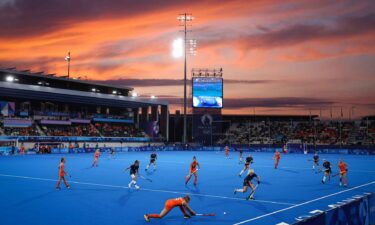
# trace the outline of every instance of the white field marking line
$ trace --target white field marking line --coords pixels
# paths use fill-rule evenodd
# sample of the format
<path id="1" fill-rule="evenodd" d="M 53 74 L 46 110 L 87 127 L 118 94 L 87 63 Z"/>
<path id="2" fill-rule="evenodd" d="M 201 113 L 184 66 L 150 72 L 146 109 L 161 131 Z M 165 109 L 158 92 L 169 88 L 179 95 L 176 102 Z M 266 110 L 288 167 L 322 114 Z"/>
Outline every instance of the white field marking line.
<path id="1" fill-rule="evenodd" d="M 298 204 L 282 209 L 266 214 L 256 217 L 246 220 L 233 224 L 234 225 L 238 225 L 246 223 L 263 218 L 271 215 L 275 214 L 292 209 L 298 207 L 314 202 L 333 196 L 338 195 L 342 193 L 348 192 L 362 187 L 370 185 L 375 184 L 375 181 L 374 181 L 364 184 L 348 189 L 338 192 L 324 196 L 308 201 Z"/>
<path id="2" fill-rule="evenodd" d="M 152 192 L 169 193 L 175 194 L 186 195 L 205 197 L 218 198 L 223 199 L 236 200 L 247 201 L 246 199 L 240 198 L 236 198 L 223 196 L 213 195 L 198 194 L 186 192 L 173 191 L 163 190 L 153 189 L 143 188 L 138 189 L 140 190 Z M 115 185 L 101 184 L 88 182 L 84 182 L 74 181 L 70 180 L 69 183 L 72 183 L 82 185 L 98 186 L 103 187 L 119 188 L 124 189 L 132 189 L 126 186 Z M 41 178 L 35 177 L 23 176 L 4 174 L 0 174 L 0 176 L 4 177 L 8 177 L 26 179 L 34 180 L 49 181 L 57 182 L 58 180 L 57 179 Z M 253 200 L 251 201 L 265 203 L 269 203 L 281 205 L 296 205 L 291 203 L 273 201 L 261 200 Z"/>

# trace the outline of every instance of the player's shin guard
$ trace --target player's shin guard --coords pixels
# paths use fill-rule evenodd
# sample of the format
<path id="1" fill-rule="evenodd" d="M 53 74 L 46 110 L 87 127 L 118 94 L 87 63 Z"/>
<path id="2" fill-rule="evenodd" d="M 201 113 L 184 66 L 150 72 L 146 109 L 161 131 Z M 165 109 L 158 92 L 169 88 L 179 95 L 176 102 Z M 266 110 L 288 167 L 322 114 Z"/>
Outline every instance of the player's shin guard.
<path id="1" fill-rule="evenodd" d="M 191 177 L 192 176 L 188 176 L 185 181 L 185 183 L 186 185 L 189 181 Z"/>
<path id="2" fill-rule="evenodd" d="M 240 176 L 244 173 L 245 169 L 241 170 L 239 174 Z"/>
<path id="3" fill-rule="evenodd" d="M 150 218 L 160 218 L 162 217 L 158 214 L 148 214 L 146 215 Z"/>
<path id="4" fill-rule="evenodd" d="M 236 192 L 240 192 L 243 193 L 243 189 L 236 189 Z"/>

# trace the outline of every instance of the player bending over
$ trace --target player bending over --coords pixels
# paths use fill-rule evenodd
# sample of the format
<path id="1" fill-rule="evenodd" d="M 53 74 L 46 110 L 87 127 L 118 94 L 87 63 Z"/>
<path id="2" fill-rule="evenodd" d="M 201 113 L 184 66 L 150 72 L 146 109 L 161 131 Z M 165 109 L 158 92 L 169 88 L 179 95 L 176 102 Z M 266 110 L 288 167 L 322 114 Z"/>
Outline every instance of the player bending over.
<path id="1" fill-rule="evenodd" d="M 98 167 L 98 160 L 100 155 L 100 151 L 98 148 L 95 152 L 94 156 L 94 160 L 92 164 L 92 167 Z"/>
<path id="2" fill-rule="evenodd" d="M 331 174 L 332 172 L 331 167 L 331 163 L 328 161 L 324 159 L 323 162 L 323 167 L 324 175 L 322 181 L 323 185 L 325 183 L 326 179 L 326 177 L 328 177 L 328 181 L 330 181 Z"/>
<path id="3" fill-rule="evenodd" d="M 259 176 L 255 174 L 253 169 L 251 169 L 250 168 L 249 173 L 245 178 L 243 182 L 243 189 L 236 189 L 234 190 L 234 194 L 238 193 L 236 192 L 241 192 L 243 193 L 247 192 L 249 186 L 252 190 L 252 191 L 248 199 L 253 199 L 253 195 L 252 195 L 255 190 L 255 186 L 254 185 L 251 181 L 256 177 L 257 179 L 257 183 L 260 184 L 260 178 Z"/>
<path id="4" fill-rule="evenodd" d="M 241 147 L 239 151 L 240 155 L 239 160 L 239 164 L 242 164 L 243 160 L 243 151 Z"/>
<path id="5" fill-rule="evenodd" d="M 277 169 L 280 159 L 280 153 L 277 149 L 273 158 L 275 160 L 274 169 Z"/>
<path id="6" fill-rule="evenodd" d="M 313 164 L 312 169 L 315 170 L 315 165 L 319 170 L 319 157 L 318 153 L 315 153 L 313 157 Z"/>
<path id="7" fill-rule="evenodd" d="M 64 157 L 62 157 L 60 161 L 59 168 L 58 166 L 59 170 L 59 177 L 56 187 L 57 190 L 61 190 L 60 185 L 61 180 L 63 180 L 64 183 L 66 187 L 67 188 L 69 189 L 70 187 L 66 181 L 65 176 L 66 175 L 68 174 L 66 173 L 64 167 L 65 169 L 65 162 L 66 162 Z"/>
<path id="8" fill-rule="evenodd" d="M 347 177 L 348 165 L 340 159 L 339 162 L 338 166 L 339 168 L 340 182 L 340 186 L 342 186 L 342 177 L 344 177 L 344 187 L 347 187 Z"/>
<path id="9" fill-rule="evenodd" d="M 189 181 L 192 175 L 194 175 L 194 185 L 198 184 L 197 183 L 197 176 L 198 178 L 197 171 L 197 166 L 199 170 L 200 168 L 200 164 L 197 162 L 196 157 L 195 155 L 193 158 L 193 161 L 190 166 L 190 170 L 188 175 L 186 176 L 185 185 L 188 184 Z"/>
<path id="10" fill-rule="evenodd" d="M 244 172 L 248 169 L 250 169 L 250 164 L 253 163 L 253 158 L 250 153 L 247 158 L 246 156 L 246 158 L 244 168 L 240 171 L 239 176 L 241 177 Z"/>
<path id="11" fill-rule="evenodd" d="M 146 172 L 152 163 L 154 166 L 154 172 L 156 169 L 156 163 L 157 155 L 156 153 L 152 153 L 150 156 L 150 160 L 149 163 L 145 169 Z"/>
<path id="12" fill-rule="evenodd" d="M 139 177 L 139 161 L 137 160 L 135 160 L 134 164 L 133 164 L 124 170 L 126 171 L 130 169 L 130 175 L 132 179 L 130 183 L 128 185 L 129 188 L 131 188 L 133 184 L 136 189 L 137 189 L 141 188 L 136 184 L 136 180 L 137 174 Z"/>
<path id="13" fill-rule="evenodd" d="M 190 216 L 191 214 L 191 216 L 195 216 L 196 214 L 190 207 L 188 204 L 190 202 L 190 198 L 187 194 L 186 196 L 172 199 L 168 199 L 165 203 L 165 205 L 163 209 L 160 214 L 145 214 L 144 217 L 147 222 L 151 221 L 150 220 L 150 218 L 156 218 L 160 219 L 164 217 L 166 215 L 175 207 L 179 207 L 184 216 L 185 219 L 190 218 Z M 186 210 L 189 211 L 190 214 L 189 216 L 186 212 Z"/>

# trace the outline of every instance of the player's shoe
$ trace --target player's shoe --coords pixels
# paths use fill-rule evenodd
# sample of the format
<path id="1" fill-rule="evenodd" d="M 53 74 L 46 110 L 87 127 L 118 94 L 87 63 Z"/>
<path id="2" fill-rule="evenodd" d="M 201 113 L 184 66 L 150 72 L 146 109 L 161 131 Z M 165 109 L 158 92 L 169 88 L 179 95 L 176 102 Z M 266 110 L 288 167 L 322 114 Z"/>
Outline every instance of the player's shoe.
<path id="1" fill-rule="evenodd" d="M 234 188 L 234 194 L 238 193 L 237 192 L 236 188 L 235 190 Z"/>
<path id="2" fill-rule="evenodd" d="M 187 214 L 185 214 L 184 217 L 184 219 L 189 219 L 191 217 Z"/>
<path id="3" fill-rule="evenodd" d="M 149 217 L 146 213 L 144 216 L 144 218 L 148 223 L 150 221 Z"/>
<path id="4" fill-rule="evenodd" d="M 60 191 L 62 189 L 60 187 L 56 187 L 56 190 Z"/>
<path id="5" fill-rule="evenodd" d="M 322 184 L 326 183 L 322 180 L 322 182 L 321 180 Z"/>
<path id="6" fill-rule="evenodd" d="M 140 187 L 137 185 L 135 185 L 136 190 L 138 190 Z"/>
<path id="7" fill-rule="evenodd" d="M 129 188 L 131 188 L 131 184 L 129 182 L 128 187 Z"/>
<path id="8" fill-rule="evenodd" d="M 340 181 L 339 185 L 342 186 L 342 183 Z"/>
<path id="9" fill-rule="evenodd" d="M 65 187 L 68 189 L 70 189 L 70 186 Z"/>

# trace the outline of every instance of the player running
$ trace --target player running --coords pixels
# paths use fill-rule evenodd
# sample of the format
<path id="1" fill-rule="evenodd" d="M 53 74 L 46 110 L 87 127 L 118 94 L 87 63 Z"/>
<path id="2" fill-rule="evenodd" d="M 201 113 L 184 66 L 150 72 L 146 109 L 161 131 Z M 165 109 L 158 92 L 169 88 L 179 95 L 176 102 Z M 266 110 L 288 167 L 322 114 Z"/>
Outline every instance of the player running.
<path id="1" fill-rule="evenodd" d="M 347 177 L 348 165 L 344 162 L 343 161 L 341 158 L 339 161 L 338 167 L 339 167 L 340 184 L 341 187 L 342 185 L 342 177 L 344 177 L 344 187 L 347 187 Z"/>
<path id="2" fill-rule="evenodd" d="M 129 188 L 131 188 L 133 184 L 136 189 L 137 189 L 141 188 L 136 184 L 136 179 L 137 175 L 140 176 L 139 173 L 139 161 L 137 160 L 135 160 L 134 164 L 133 164 L 124 170 L 126 171 L 130 169 L 130 175 L 132 179 L 130 183 L 128 185 Z"/>
<path id="3" fill-rule="evenodd" d="M 260 184 L 260 177 L 257 175 L 255 173 L 253 169 L 250 169 L 248 174 L 245 178 L 243 182 L 243 189 L 236 189 L 234 190 L 234 194 L 236 194 L 238 192 L 244 193 L 247 192 L 249 186 L 252 190 L 250 194 L 247 198 L 247 200 L 251 199 L 255 199 L 253 197 L 253 193 L 254 193 L 256 188 L 252 182 L 251 182 L 256 176 L 258 185 Z"/>
<path id="4" fill-rule="evenodd" d="M 94 156 L 94 160 L 92 166 L 93 167 L 98 167 L 98 160 L 100 155 L 100 151 L 98 148 L 95 152 Z"/>
<path id="5" fill-rule="evenodd" d="M 312 169 L 315 170 L 315 165 L 318 169 L 319 167 L 319 157 L 318 153 L 315 153 L 312 160 L 313 162 Z"/>
<path id="6" fill-rule="evenodd" d="M 110 152 L 109 159 L 114 159 L 115 157 L 115 153 L 114 148 L 110 148 Z"/>
<path id="7" fill-rule="evenodd" d="M 157 155 L 155 152 L 150 155 L 150 159 L 149 163 L 145 169 L 146 172 L 152 163 L 154 166 L 154 172 L 156 169 L 156 163 Z"/>
<path id="8" fill-rule="evenodd" d="M 184 216 L 185 219 L 189 219 L 191 214 L 191 216 L 195 216 L 196 214 L 190 207 L 188 204 L 190 202 L 190 198 L 187 194 L 186 196 L 172 199 L 168 199 L 165 203 L 165 205 L 163 209 L 160 214 L 145 214 L 144 217 L 147 222 L 151 221 L 150 220 L 150 218 L 155 218 L 160 219 L 164 217 L 166 215 L 175 207 L 179 207 Z M 190 215 L 186 213 L 186 209 L 188 212 L 189 210 Z"/>
<path id="9" fill-rule="evenodd" d="M 198 184 L 197 183 L 197 176 L 198 178 L 197 171 L 199 168 L 200 170 L 200 164 L 197 162 L 196 157 L 195 155 L 193 158 L 193 161 L 190 165 L 190 170 L 188 175 L 186 176 L 185 185 L 187 185 L 192 175 L 194 175 L 194 185 Z M 197 168 L 198 166 L 198 169 Z"/>
<path id="10" fill-rule="evenodd" d="M 227 159 L 229 156 L 229 148 L 227 145 L 225 148 L 225 155 Z"/>
<path id="11" fill-rule="evenodd" d="M 71 188 L 70 187 L 67 182 L 65 178 L 65 174 L 66 176 L 67 174 L 65 171 L 65 162 L 66 162 L 64 157 L 62 157 L 60 161 L 59 168 L 58 166 L 59 170 L 59 177 L 56 187 L 57 190 L 61 190 L 60 185 L 61 180 L 63 180 L 64 183 L 67 189 Z"/>
<path id="12" fill-rule="evenodd" d="M 250 164 L 254 163 L 253 162 L 253 157 L 251 155 L 250 153 L 247 158 L 246 156 L 244 168 L 240 171 L 239 176 L 241 177 L 244 172 L 248 169 L 250 169 Z"/>
<path id="13" fill-rule="evenodd" d="M 239 160 L 239 164 L 242 164 L 243 160 L 243 151 L 241 147 L 239 151 L 240 155 Z"/>
<path id="14" fill-rule="evenodd" d="M 331 167 L 331 163 L 328 161 L 324 159 L 323 162 L 323 167 L 324 175 L 322 181 L 323 185 L 325 183 L 326 179 L 326 177 L 328 177 L 328 181 L 330 181 L 331 174 L 332 172 Z"/>
<path id="15" fill-rule="evenodd" d="M 274 169 L 277 169 L 280 159 L 280 153 L 277 149 L 275 152 L 275 154 L 273 158 L 275 160 Z"/>
<path id="16" fill-rule="evenodd" d="M 288 152 L 287 148 L 287 144 L 285 142 L 283 149 L 283 153 L 286 154 L 287 154 L 287 150 Z"/>

